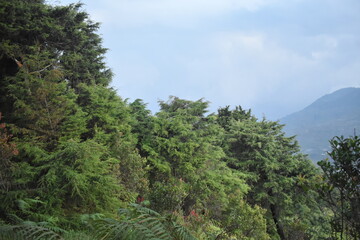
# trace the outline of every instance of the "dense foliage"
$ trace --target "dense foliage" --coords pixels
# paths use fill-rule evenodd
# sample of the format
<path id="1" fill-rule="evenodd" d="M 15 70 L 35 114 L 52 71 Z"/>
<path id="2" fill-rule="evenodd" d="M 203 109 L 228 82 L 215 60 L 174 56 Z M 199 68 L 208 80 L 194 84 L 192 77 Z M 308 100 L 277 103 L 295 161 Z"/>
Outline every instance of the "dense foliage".
<path id="1" fill-rule="evenodd" d="M 329 154 L 333 161 L 326 160 L 322 160 L 319 164 L 323 170 L 325 175 L 325 183 L 322 189 L 322 193 L 324 197 L 334 213 L 334 217 L 331 223 L 332 223 L 334 234 L 338 235 L 341 239 L 346 238 L 360 239 L 360 153 L 360 138 L 357 136 L 348 138 L 336 137 L 330 141 L 332 150 Z"/>
<path id="2" fill-rule="evenodd" d="M 81 3 L 67 6 L 49 6 L 42 0 L 0 0 L 0 223 L 0 238 L 5 239 L 239 239 L 327 239 L 346 236 L 358 239 L 359 173 L 359 153 L 358 138 L 350 140 L 349 148 L 338 148 L 339 142 L 333 142 L 334 150 L 330 155 L 336 164 L 322 163 L 325 176 L 300 152 L 295 137 L 286 137 L 279 122 L 255 119 L 250 110 L 244 110 L 239 106 L 232 110 L 228 107 L 220 108 L 218 113 L 208 114 L 208 103 L 204 100 L 190 101 L 174 97 L 159 102 L 161 110 L 153 116 L 142 100 L 138 99 L 131 103 L 123 100 L 109 85 L 112 74 L 103 61 L 105 50 L 101 45 L 101 39 L 96 32 L 99 26 L 91 21 L 86 13 L 81 10 Z M 353 167 L 342 177 L 337 172 L 348 171 L 349 166 Z M 327 201 L 329 195 L 334 201 Z M 340 143 L 348 141 L 340 138 Z"/>

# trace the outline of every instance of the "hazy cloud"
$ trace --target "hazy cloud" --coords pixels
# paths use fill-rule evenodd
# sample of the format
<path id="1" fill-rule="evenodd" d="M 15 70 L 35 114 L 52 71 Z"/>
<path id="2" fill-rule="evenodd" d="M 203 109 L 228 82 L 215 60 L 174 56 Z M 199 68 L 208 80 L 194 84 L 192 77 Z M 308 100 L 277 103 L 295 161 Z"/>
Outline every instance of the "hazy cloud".
<path id="1" fill-rule="evenodd" d="M 119 27 L 133 27 L 153 25 L 153 24 L 169 26 L 189 26 L 197 20 L 206 17 L 220 16 L 232 12 L 241 10 L 254 12 L 261 8 L 279 0 L 116 0 L 105 0 L 96 8 L 90 8 L 94 18 L 98 21 L 110 23 Z"/>
<path id="2" fill-rule="evenodd" d="M 203 97 L 212 102 L 211 111 L 215 111 L 219 106 L 232 105 L 240 105 L 253 109 L 259 117 L 263 113 L 272 119 L 276 119 L 292 112 L 299 110 L 319 97 L 343 87 L 360 87 L 360 1 L 355 0 L 184 0 L 86 0 L 85 8 L 95 20 L 103 23 L 101 31 L 105 46 L 111 50 L 107 55 L 108 63 L 116 75 L 112 84 L 122 97 L 134 99 L 142 97 L 153 111 L 157 111 L 157 100 L 173 95 L 194 100 Z M 66 5 L 70 0 L 60 1 Z"/>
<path id="3" fill-rule="evenodd" d="M 299 36 L 306 46 L 301 52 L 296 48 L 286 47 L 282 40 L 267 34 L 255 32 L 222 32 L 209 37 L 210 41 L 201 45 L 210 53 L 202 58 L 189 61 L 187 78 L 200 82 L 214 86 L 206 91 L 206 98 L 215 99 L 216 107 L 229 104 L 234 105 L 238 104 L 254 109 L 257 114 L 264 114 L 273 118 L 279 118 L 293 111 L 299 110 L 322 95 L 338 89 L 342 87 L 359 86 L 359 81 L 358 77 L 360 73 L 359 62 L 349 58 L 347 63 L 343 60 L 338 63 L 343 54 L 348 55 L 342 50 L 350 42 L 344 37 L 321 35 L 309 37 Z M 343 69 L 340 63 L 344 64 Z M 207 73 L 211 69 L 211 74 Z"/>

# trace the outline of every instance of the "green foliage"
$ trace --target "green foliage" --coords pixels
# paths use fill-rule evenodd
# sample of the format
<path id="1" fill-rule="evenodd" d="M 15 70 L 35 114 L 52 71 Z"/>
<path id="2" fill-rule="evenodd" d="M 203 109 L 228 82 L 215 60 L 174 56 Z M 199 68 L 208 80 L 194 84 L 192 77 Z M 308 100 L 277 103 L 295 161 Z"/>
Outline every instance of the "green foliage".
<path id="1" fill-rule="evenodd" d="M 210 136 L 211 129 L 207 123 L 208 119 L 204 116 L 208 103 L 201 100 L 193 102 L 173 97 L 166 103 L 160 102 L 162 111 L 158 113 L 154 123 L 153 137 L 150 143 L 145 147 L 149 155 L 148 159 L 153 167 L 153 173 L 165 178 L 172 176 L 176 178 L 182 178 L 187 181 L 197 177 L 194 174 L 196 169 L 200 168 L 213 152 L 211 141 L 213 136 Z"/>
<path id="2" fill-rule="evenodd" d="M 176 179 L 172 178 L 165 182 L 156 182 L 153 184 L 149 198 L 152 207 L 156 210 L 161 211 L 166 210 L 170 212 L 177 211 L 181 211 L 185 199 L 188 195 L 188 185 L 181 179 Z"/>
<path id="3" fill-rule="evenodd" d="M 97 142 L 102 144 L 108 146 L 108 155 L 117 160 L 117 164 L 113 167 L 113 173 L 117 178 L 120 184 L 127 189 L 122 192 L 121 199 L 125 202 L 129 202 L 140 192 L 143 194 L 147 192 L 148 182 L 145 176 L 144 168 L 146 161 L 138 153 L 136 146 L 137 141 L 135 136 L 131 133 L 131 121 L 130 110 L 122 99 L 116 95 L 115 91 L 102 86 L 88 86 L 84 84 L 78 85 L 79 93 L 78 102 L 87 116 L 86 131 L 82 135 L 82 139 L 93 139 Z"/>
<path id="4" fill-rule="evenodd" d="M 360 184 L 360 138 L 357 136 L 346 138 L 342 137 L 334 137 L 330 142 L 332 150 L 328 153 L 332 160 L 331 162 L 327 159 L 323 160 L 318 163 L 324 172 L 325 176 L 325 183 L 322 189 L 322 195 L 331 208 L 334 214 L 334 217 L 332 223 L 334 233 L 339 233 L 341 239 L 346 236 L 346 239 L 358 239 L 360 236 L 360 215 L 359 211 L 360 205 L 360 192 L 359 188 Z"/>
<path id="5" fill-rule="evenodd" d="M 123 217 L 121 220 L 109 219 L 103 219 L 95 222 L 94 226 L 97 233 L 96 236 L 102 239 L 133 239 L 135 240 L 158 239 L 191 240 L 195 240 L 188 230 L 180 225 L 173 221 L 171 215 L 163 217 L 158 213 L 152 210 L 136 204 L 131 204 L 129 208 L 125 209 L 120 209 L 119 214 Z"/>
<path id="6" fill-rule="evenodd" d="M 293 137 L 285 137 L 282 131 L 283 126 L 275 122 L 268 121 L 264 119 L 260 121 L 250 115 L 250 112 L 244 111 L 239 107 L 232 111 L 227 108 L 219 109 L 219 122 L 226 131 L 223 146 L 226 156 L 224 159 L 229 167 L 248 174 L 247 182 L 250 186 L 250 190 L 246 200 L 251 204 L 257 204 L 267 210 L 267 218 L 268 230 L 273 238 L 278 237 L 282 239 L 291 238 L 291 231 L 287 231 L 287 226 L 291 225 L 290 221 L 300 221 L 304 223 L 313 221 L 312 217 L 299 210 L 310 207 L 313 212 L 320 214 L 320 210 L 316 204 L 316 194 L 314 192 L 304 191 L 298 184 L 298 175 L 306 176 L 310 179 L 316 175 L 315 167 L 311 165 L 311 162 L 299 153 L 299 149 Z M 307 226 L 304 232 L 310 231 L 311 226 Z M 296 216 L 296 218 L 287 218 L 287 216 Z"/>
<path id="7" fill-rule="evenodd" d="M 319 174 L 306 157 L 300 154 L 295 140 L 284 136 L 282 125 L 264 119 L 260 121 L 253 117 L 250 110 L 222 108 L 217 114 L 207 114 L 208 103 L 202 99 L 193 101 L 172 97 L 167 101 L 159 101 L 161 111 L 152 116 L 143 100 L 138 99 L 129 104 L 107 86 L 112 76 L 103 59 L 106 50 L 101 46 L 101 38 L 96 32 L 99 25 L 89 20 L 88 14 L 81 10 L 81 4 L 52 7 L 39 0 L 24 1 L 20 0 L 7 1 L 0 0 L 0 111 L 6 124 L 0 122 L 0 237 L 7 239 L 61 239 L 60 234 L 65 239 L 92 239 L 91 229 L 95 228 L 98 239 L 206 239 L 293 239 L 326 238 L 328 215 L 323 213 L 317 197 L 317 185 L 328 186 L 330 195 L 336 197 L 338 191 L 344 200 L 341 213 L 349 215 L 355 209 L 358 183 L 352 169 L 347 175 L 339 175 L 340 169 L 359 168 L 347 163 L 338 168 L 328 164 L 323 165 L 329 174 L 329 185 L 318 183 Z M 114 219 L 114 210 L 135 201 L 138 195 L 137 202 L 149 206 L 154 210 L 135 204 L 121 210 L 119 218 Z M 341 155 L 334 152 L 333 159 L 356 159 L 351 155 Z M 346 224 L 346 228 L 358 226 Z"/>
<path id="8" fill-rule="evenodd" d="M 65 142 L 55 153 L 50 156 L 49 162 L 44 168 L 46 171 L 39 180 L 40 186 L 47 190 L 44 194 L 50 208 L 57 208 L 61 207 L 69 211 L 82 212 L 80 213 L 91 212 L 96 212 L 101 210 L 112 209 L 118 204 L 117 197 L 120 191 L 119 185 L 116 184 L 116 179 L 111 173 L 112 165 L 116 164 L 116 160 L 106 157 L 106 148 L 90 140 L 81 143 L 73 141 Z"/>
<path id="9" fill-rule="evenodd" d="M 81 11 L 81 3 L 60 7 L 52 7 L 41 1 L 0 1 L 1 19 L 0 30 L 2 34 L 0 49 L 0 86 L 0 111 L 6 114 L 14 141 L 19 151 L 18 157 L 9 155 L 3 163 L 11 167 L 1 173 L 9 179 L 1 183 L 7 184 L 6 194 L 1 194 L 1 217 L 11 223 L 10 215 L 37 221 L 40 216 L 54 215 L 59 225 L 72 227 L 78 223 L 70 223 L 78 214 L 95 211 L 110 212 L 121 204 L 121 200 L 128 202 L 136 196 L 138 191 L 147 192 L 147 182 L 143 168 L 145 161 L 137 153 L 135 148 L 136 140 L 131 134 L 129 110 L 124 102 L 110 89 L 106 87 L 111 77 L 111 73 L 106 67 L 103 60 L 105 49 L 101 47 L 101 38 L 95 33 L 99 25 L 89 21 L 87 13 Z M 19 209 L 18 203 L 25 199 L 36 199 L 42 202 L 27 210 Z"/>
<path id="10" fill-rule="evenodd" d="M 8 132 L 6 127 L 6 123 L 1 123 L 0 121 L 0 192 L 3 194 L 9 191 L 10 188 L 13 183 L 11 177 L 11 172 L 10 170 L 13 164 L 10 160 L 13 156 L 18 155 L 18 150 L 15 143 L 11 142 L 11 137 L 12 137 Z M 0 111 L 0 120 L 1 122 L 2 115 Z"/>
<path id="11" fill-rule="evenodd" d="M 129 112 L 121 98 L 117 96 L 114 90 L 101 86 L 96 86 L 81 84 L 78 86 L 79 96 L 77 101 L 87 116 L 87 131 L 82 136 L 83 140 L 95 138 L 99 143 L 108 144 L 112 141 L 114 136 L 127 137 L 127 135 L 130 131 L 130 125 L 127 123 L 130 121 Z"/>
<path id="12" fill-rule="evenodd" d="M 203 168 L 199 169 L 197 173 L 200 177 L 198 181 L 192 185 L 189 191 L 190 195 L 196 196 L 196 204 L 190 206 L 190 211 L 186 213 L 184 225 L 194 232 L 199 239 L 268 239 L 266 221 L 263 215 L 265 211 L 258 206 L 252 206 L 245 201 L 244 198 L 249 190 L 249 186 L 245 183 L 246 175 L 240 172 L 229 169 L 223 162 L 208 160 Z"/>
<path id="13" fill-rule="evenodd" d="M 157 115 L 154 119 L 153 130 L 143 149 L 147 151 L 149 166 L 149 177 L 151 189 L 150 193 L 150 197 L 154 202 L 159 203 L 159 197 L 169 200 L 168 209 L 163 205 L 156 204 L 157 211 L 173 211 L 180 208 L 187 214 L 191 211 L 192 206 L 199 202 L 201 193 L 196 190 L 202 191 L 197 185 L 200 180 L 200 173 L 205 166 L 205 162 L 211 159 L 219 159 L 223 154 L 221 149 L 214 144 L 216 141 L 216 133 L 221 131 L 215 123 L 212 116 L 208 117 L 204 116 L 208 103 L 200 99 L 194 102 L 180 99 L 175 97 L 171 97 L 168 102 L 160 102 L 162 110 Z"/>
<path id="14" fill-rule="evenodd" d="M 22 58 L 28 54 L 31 47 L 38 44 L 51 54 L 52 58 L 56 58 L 61 64 L 64 69 L 64 75 L 70 85 L 75 88 L 80 82 L 93 83 L 107 85 L 111 78 L 111 73 L 106 67 L 103 60 L 103 54 L 107 51 L 101 45 L 101 38 L 96 32 L 99 27 L 99 23 L 94 23 L 88 18 L 88 14 L 81 10 L 81 4 L 72 4 L 68 6 L 58 6 L 54 7 L 44 4 L 44 1 L 29 1 L 25 2 L 21 0 L 8 1 L 2 0 L 0 4 L 2 12 L 0 12 L 0 32 L 2 37 L 1 42 L 1 56 L 3 61 L 9 64 L 16 59 L 26 65 L 26 61 Z"/>
<path id="15" fill-rule="evenodd" d="M 49 229 L 44 227 L 41 227 L 36 225 L 22 224 L 24 225 L 0 226 L 0 238 L 4 240 L 57 240 L 61 240 L 63 239 L 60 235 Z"/>
<path id="16" fill-rule="evenodd" d="M 223 214 L 224 218 L 221 222 L 224 231 L 219 237 L 227 237 L 239 239 L 270 239 L 270 238 L 267 232 L 266 219 L 264 218 L 265 210 L 260 208 L 259 206 L 252 207 L 248 204 L 239 196 L 239 192 L 235 192 L 229 195 L 229 204 L 224 210 Z"/>
<path id="17" fill-rule="evenodd" d="M 145 146 L 149 145 L 151 140 L 151 135 L 153 130 L 154 124 L 154 118 L 151 114 L 150 110 L 146 109 L 146 104 L 140 99 L 136 99 L 134 102 L 129 104 L 130 109 L 133 120 L 131 121 L 132 131 L 137 137 L 137 144 L 136 146 L 139 151 L 140 155 L 143 157 L 147 157 L 148 155 L 147 150 L 146 152 Z"/>
<path id="18" fill-rule="evenodd" d="M 13 125 L 13 132 L 21 136 L 21 138 L 27 137 L 32 138 L 36 138 L 38 143 L 47 150 L 53 150 L 56 146 L 59 139 L 79 138 L 80 134 L 85 130 L 84 114 L 75 103 L 77 97 L 72 90 L 67 88 L 66 82 L 59 82 L 62 78 L 62 72 L 50 63 L 52 61 L 46 53 L 36 51 L 27 58 L 27 64 L 14 76 L 5 78 L 9 84 L 7 87 L 8 91 L 8 96 L 12 99 L 13 109 L 10 120 Z M 52 69 L 47 69 L 45 65 L 52 66 Z"/>

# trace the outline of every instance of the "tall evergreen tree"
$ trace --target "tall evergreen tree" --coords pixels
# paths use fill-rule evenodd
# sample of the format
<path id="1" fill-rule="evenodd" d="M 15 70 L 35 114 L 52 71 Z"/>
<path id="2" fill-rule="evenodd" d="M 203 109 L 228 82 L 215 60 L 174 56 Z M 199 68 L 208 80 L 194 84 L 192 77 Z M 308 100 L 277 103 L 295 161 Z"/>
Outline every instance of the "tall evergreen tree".
<path id="1" fill-rule="evenodd" d="M 166 211 L 176 212 L 187 218 L 192 224 L 191 229 L 202 232 L 211 232 L 219 237 L 256 237 L 260 239 L 267 239 L 265 221 L 262 216 L 262 210 L 257 207 L 252 207 L 242 200 L 248 189 L 242 173 L 234 171 L 225 166 L 220 160 L 225 155 L 219 145 L 223 132 L 216 121 L 216 116 L 212 115 L 205 116 L 209 104 L 203 100 L 193 101 L 184 100 L 172 96 L 167 102 L 160 102 L 161 110 L 154 119 L 153 130 L 150 139 L 143 148 L 147 151 L 150 168 L 150 200 L 153 207 L 161 212 Z M 197 228 L 200 219 L 205 219 L 224 230 L 216 233 L 209 225 L 204 223 L 201 227 Z M 253 221 L 238 223 L 244 216 L 252 216 Z M 235 219 L 230 217 L 240 213 L 239 218 Z M 251 229 L 257 229 L 253 233 Z"/>
<path id="2" fill-rule="evenodd" d="M 129 104 L 130 109 L 132 118 L 133 118 L 131 122 L 132 129 L 132 133 L 136 134 L 137 140 L 137 148 L 139 152 L 142 157 L 147 157 L 148 155 L 147 151 L 143 147 L 146 146 L 150 144 L 151 139 L 151 135 L 153 131 L 154 123 L 154 118 L 151 114 L 151 111 L 146 108 L 146 104 L 140 99 L 136 99 L 135 101 Z"/>
<path id="3" fill-rule="evenodd" d="M 0 1 L 0 60 L 1 64 L 0 71 L 0 112 L 4 113 L 14 140 L 18 147 L 20 153 L 11 159 L 13 167 L 9 173 L 14 182 L 8 190 L 6 195 L 1 195 L 2 207 L 1 218 L 11 222 L 11 215 L 35 221 L 43 221 L 46 214 L 53 214 L 54 218 L 64 219 L 77 214 L 96 211 L 111 212 L 122 201 L 133 199 L 139 189 L 146 187 L 143 169 L 144 160 L 136 153 L 135 146 L 136 142 L 132 136 L 129 121 L 129 112 L 126 105 L 107 85 L 111 78 L 111 73 L 104 64 L 103 57 L 105 50 L 101 45 L 101 39 L 97 33 L 98 24 L 91 22 L 87 13 L 81 11 L 81 4 L 72 4 L 68 6 L 50 6 L 41 1 Z M 36 207 L 24 209 L 18 203 L 25 201 L 35 203 Z M 129 176 L 125 176 L 129 170 Z"/>
<path id="4" fill-rule="evenodd" d="M 286 137 L 282 131 L 283 126 L 275 122 L 264 120 L 259 121 L 251 115 L 250 111 L 246 111 L 239 107 L 232 111 L 227 107 L 219 110 L 219 115 L 218 122 L 226 131 L 223 147 L 226 153 L 224 160 L 230 167 L 239 171 L 249 174 L 247 182 L 250 186 L 250 190 L 247 196 L 248 202 L 252 204 L 258 204 L 262 207 L 268 210 L 267 216 L 268 220 L 268 229 L 273 237 L 277 236 L 281 239 L 293 239 L 295 231 L 290 228 L 293 224 L 289 221 L 297 221 L 310 222 L 304 218 L 310 217 L 308 212 L 301 212 L 297 210 L 311 207 L 313 211 L 319 211 L 316 205 L 316 199 L 312 197 L 310 192 L 303 191 L 299 184 L 299 176 L 305 176 L 308 178 L 314 178 L 317 174 L 315 168 L 307 158 L 299 153 L 299 149 L 293 137 Z M 307 200 L 299 196 L 305 195 L 310 198 Z M 313 226 L 306 226 L 310 229 Z"/>
<path id="5" fill-rule="evenodd" d="M 2 63 L 1 76 L 13 73 L 16 70 L 17 66 L 26 64 L 26 56 L 30 53 L 33 46 L 40 46 L 51 54 L 51 58 L 60 63 L 64 71 L 64 79 L 75 89 L 80 82 L 107 85 L 110 81 L 112 76 L 111 72 L 106 66 L 104 62 L 104 54 L 107 50 L 101 46 L 101 38 L 96 32 L 99 27 L 99 23 L 93 23 L 86 12 L 81 11 L 81 4 L 73 4 L 66 6 L 52 6 L 44 4 L 44 0 L 24 1 L 20 0 L 8 1 L 2 0 L 0 3 L 1 14 L 0 15 L 0 29 L 1 37 L 0 60 Z"/>

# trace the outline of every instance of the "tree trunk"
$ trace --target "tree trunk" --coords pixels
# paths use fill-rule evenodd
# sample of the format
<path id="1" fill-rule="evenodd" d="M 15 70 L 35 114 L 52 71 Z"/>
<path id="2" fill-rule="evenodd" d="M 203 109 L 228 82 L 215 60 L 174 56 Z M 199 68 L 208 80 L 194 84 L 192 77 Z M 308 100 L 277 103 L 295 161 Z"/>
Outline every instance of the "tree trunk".
<path id="1" fill-rule="evenodd" d="M 280 237 L 281 240 L 285 240 L 286 239 L 283 228 L 280 224 L 278 220 L 277 208 L 275 204 L 270 204 L 270 208 L 272 215 L 276 228 L 277 232 Z"/>

